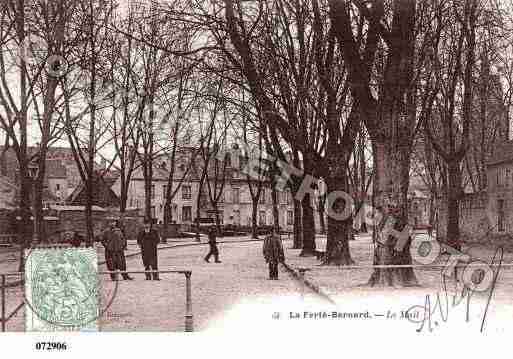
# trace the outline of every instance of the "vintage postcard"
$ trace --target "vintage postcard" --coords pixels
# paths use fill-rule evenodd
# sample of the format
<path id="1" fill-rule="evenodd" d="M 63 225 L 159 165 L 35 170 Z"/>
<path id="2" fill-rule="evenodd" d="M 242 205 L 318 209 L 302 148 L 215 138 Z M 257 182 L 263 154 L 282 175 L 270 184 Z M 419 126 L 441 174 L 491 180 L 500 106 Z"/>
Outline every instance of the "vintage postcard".
<path id="1" fill-rule="evenodd" d="M 75 335 L 85 341 L 118 336 L 185 332 L 197 335 L 253 336 L 264 333 L 280 339 L 284 333 L 340 334 L 347 343 L 357 338 L 403 335 L 454 337 L 511 335 L 513 319 L 513 0 L 0 0 L 0 330 L 26 336 Z"/>

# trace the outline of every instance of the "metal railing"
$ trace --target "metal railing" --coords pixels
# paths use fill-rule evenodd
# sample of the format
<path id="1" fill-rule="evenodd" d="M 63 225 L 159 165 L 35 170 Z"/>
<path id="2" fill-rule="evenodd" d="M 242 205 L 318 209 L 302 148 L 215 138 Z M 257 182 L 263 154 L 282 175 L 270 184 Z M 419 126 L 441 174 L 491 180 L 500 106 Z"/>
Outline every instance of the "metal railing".
<path id="1" fill-rule="evenodd" d="M 122 272 L 112 271 L 102 271 L 98 272 L 98 275 L 106 275 L 126 273 L 127 274 L 147 274 L 151 275 L 155 274 L 184 274 L 186 281 L 186 294 L 185 313 L 184 317 L 185 321 L 185 332 L 191 332 L 194 330 L 192 304 L 192 292 L 191 281 L 192 271 L 186 270 L 157 270 L 155 271 L 126 271 Z M 24 272 L 11 272 L 9 273 L 0 273 L 0 298 L 1 302 L 0 309 L 0 315 L 1 331 L 5 333 L 7 323 L 25 304 L 25 298 L 23 297 L 21 302 L 14 311 L 7 315 L 6 304 L 6 289 L 8 286 L 7 277 L 24 277 Z"/>

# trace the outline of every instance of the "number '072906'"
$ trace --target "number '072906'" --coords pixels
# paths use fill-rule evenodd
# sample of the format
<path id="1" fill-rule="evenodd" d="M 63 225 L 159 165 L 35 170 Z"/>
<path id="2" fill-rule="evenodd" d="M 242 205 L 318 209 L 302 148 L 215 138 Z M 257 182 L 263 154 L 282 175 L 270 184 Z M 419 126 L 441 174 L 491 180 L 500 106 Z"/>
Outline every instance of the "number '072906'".
<path id="1" fill-rule="evenodd" d="M 35 345 L 35 349 L 37 350 L 52 351 L 58 351 L 67 350 L 68 348 L 66 343 L 62 342 L 37 342 Z"/>

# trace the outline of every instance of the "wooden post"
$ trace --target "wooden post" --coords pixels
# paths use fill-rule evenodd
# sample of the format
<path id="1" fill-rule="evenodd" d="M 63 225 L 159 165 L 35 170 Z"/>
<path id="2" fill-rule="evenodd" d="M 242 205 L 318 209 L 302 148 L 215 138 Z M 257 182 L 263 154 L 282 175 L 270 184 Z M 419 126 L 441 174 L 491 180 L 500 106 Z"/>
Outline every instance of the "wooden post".
<path id="1" fill-rule="evenodd" d="M 5 313 L 5 292 L 6 282 L 6 278 L 4 274 L 2 274 L 1 277 L 1 324 L 2 332 L 5 332 L 6 328 Z"/>
<path id="2" fill-rule="evenodd" d="M 193 330 L 193 323 L 192 304 L 191 283 L 191 274 L 193 274 L 189 271 L 184 272 L 186 279 L 186 304 L 185 325 L 185 331 L 188 332 L 192 332 Z"/>

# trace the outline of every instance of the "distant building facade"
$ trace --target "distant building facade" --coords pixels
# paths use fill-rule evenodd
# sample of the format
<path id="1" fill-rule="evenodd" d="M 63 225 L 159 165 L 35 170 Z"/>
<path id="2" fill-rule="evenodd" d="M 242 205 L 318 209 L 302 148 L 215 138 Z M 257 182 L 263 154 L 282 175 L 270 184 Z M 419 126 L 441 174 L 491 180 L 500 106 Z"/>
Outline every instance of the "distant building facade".
<path id="1" fill-rule="evenodd" d="M 202 191 L 200 191 L 200 181 L 202 166 L 200 155 L 194 156 L 195 148 L 182 148 L 176 161 L 173 185 L 173 191 L 180 186 L 172 201 L 172 220 L 177 223 L 191 224 L 195 222 L 198 212 L 198 195 L 199 197 L 199 218 L 215 218 L 215 211 L 209 199 L 209 192 L 208 185 L 213 190 L 215 180 L 212 175 L 203 185 Z M 252 201 L 247 176 L 241 170 L 244 166 L 244 161 L 240 150 L 236 147 L 229 151 L 229 158 L 226 164 L 226 177 L 218 205 L 218 215 L 221 223 L 247 226 L 251 226 L 252 220 Z M 163 157 L 154 161 L 151 197 L 151 216 L 158 221 L 164 221 L 164 210 L 169 174 L 169 162 L 167 158 Z M 128 190 L 127 203 L 128 208 L 139 208 L 142 214 L 144 209 L 145 191 L 143 172 L 141 168 L 137 168 L 132 175 Z M 264 183 L 257 209 L 257 224 L 262 225 L 272 225 L 274 221 L 271 191 L 268 183 Z M 278 207 L 280 226 L 285 229 L 292 229 L 293 221 L 293 204 L 292 197 L 289 191 L 278 192 Z M 120 180 L 118 179 L 111 188 L 119 197 L 120 193 Z M 218 194 L 223 179 L 218 178 Z M 257 181 L 253 180 L 252 185 L 256 193 Z M 186 172 L 185 179 L 180 183 Z M 190 169 L 186 171 L 190 164 Z"/>
<path id="2" fill-rule="evenodd" d="M 71 148 L 61 147 L 49 147 L 46 158 L 46 166 L 44 184 L 44 190 L 45 202 L 49 204 L 64 203 L 66 200 L 81 183 L 81 176 L 72 152 Z M 0 146 L 0 151 L 3 155 L 0 158 L 0 176 L 5 176 L 12 183 L 17 186 L 19 185 L 19 168 L 17 159 L 14 150 L 10 148 L 3 152 L 3 146 Z M 32 146 L 26 149 L 31 156 L 35 155 L 38 151 L 38 147 Z M 96 164 L 95 170 L 105 170 L 106 164 L 103 159 L 100 164 Z"/>

